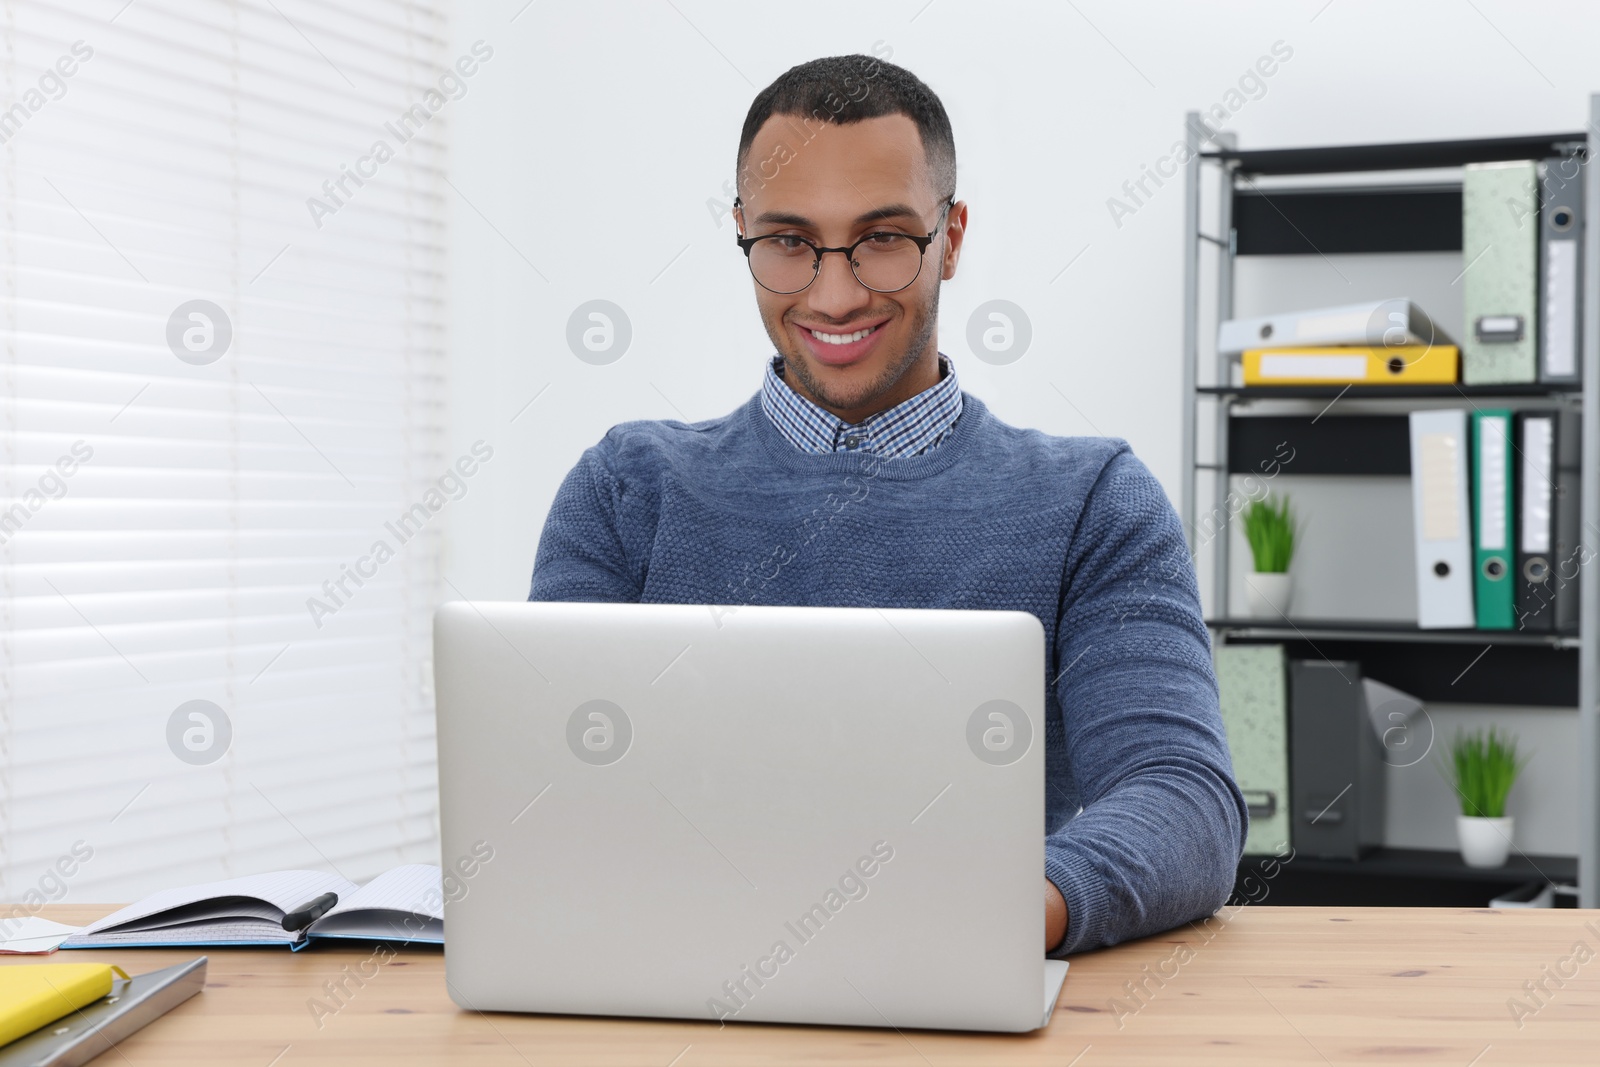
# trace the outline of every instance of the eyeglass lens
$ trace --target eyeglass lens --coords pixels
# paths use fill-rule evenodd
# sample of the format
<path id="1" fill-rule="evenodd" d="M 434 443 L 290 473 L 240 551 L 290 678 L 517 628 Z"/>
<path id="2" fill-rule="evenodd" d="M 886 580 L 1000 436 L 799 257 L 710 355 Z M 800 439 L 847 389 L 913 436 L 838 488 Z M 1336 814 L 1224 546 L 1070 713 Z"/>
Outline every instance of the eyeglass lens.
<path id="1" fill-rule="evenodd" d="M 882 292 L 891 292 L 908 287 L 919 275 L 923 254 L 917 243 L 905 235 L 894 233 L 871 234 L 857 245 L 850 262 L 856 278 L 867 288 Z M 792 235 L 775 235 L 758 239 L 750 248 L 749 259 L 750 270 L 758 283 L 777 293 L 790 294 L 806 288 L 815 278 L 820 264 L 814 246 Z"/>

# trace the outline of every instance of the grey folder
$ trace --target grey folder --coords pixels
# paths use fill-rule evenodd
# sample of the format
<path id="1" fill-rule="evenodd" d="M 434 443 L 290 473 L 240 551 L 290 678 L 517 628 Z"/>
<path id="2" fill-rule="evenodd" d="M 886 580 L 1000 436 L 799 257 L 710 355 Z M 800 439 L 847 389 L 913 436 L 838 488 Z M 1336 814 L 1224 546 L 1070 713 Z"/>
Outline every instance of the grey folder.
<path id="1" fill-rule="evenodd" d="M 1282 855 L 1282 846 L 1290 842 L 1288 721 L 1284 647 L 1280 645 L 1217 644 L 1213 652 L 1223 718 L 1235 776 L 1249 806 L 1250 825 L 1244 853 Z"/>
<path id="2" fill-rule="evenodd" d="M 1466 320 L 1462 350 L 1462 379 L 1465 384 L 1524 383 L 1537 380 L 1538 322 L 1539 217 L 1536 198 L 1537 168 L 1534 160 L 1465 165 L 1463 179 L 1463 279 Z"/>
<path id="3" fill-rule="evenodd" d="M 113 980 L 111 994 L 1 1048 L 0 1067 L 78 1067 L 116 1048 L 116 1044 L 204 989 L 208 957 L 202 956 L 190 961 L 126 979 Z"/>
<path id="4" fill-rule="evenodd" d="M 1365 849 L 1382 844 L 1386 795 L 1383 745 L 1370 720 L 1358 661 L 1290 660 L 1289 669 L 1291 761 L 1292 841 L 1296 856 L 1357 860 Z"/>
<path id="5" fill-rule="evenodd" d="M 1582 259 L 1580 239 L 1583 231 L 1583 184 L 1576 160 L 1570 157 L 1548 160 L 1543 166 L 1542 197 L 1540 212 L 1540 301 L 1541 307 L 1539 381 L 1552 383 L 1573 382 L 1580 380 L 1581 294 Z"/>
<path id="6" fill-rule="evenodd" d="M 1218 350 L 1224 354 L 1236 354 L 1252 348 L 1291 346 L 1332 346 L 1351 345 L 1375 347 L 1452 345 L 1456 342 L 1413 301 L 1405 296 L 1380 300 L 1287 312 L 1258 317 L 1226 320 L 1219 325 Z"/>

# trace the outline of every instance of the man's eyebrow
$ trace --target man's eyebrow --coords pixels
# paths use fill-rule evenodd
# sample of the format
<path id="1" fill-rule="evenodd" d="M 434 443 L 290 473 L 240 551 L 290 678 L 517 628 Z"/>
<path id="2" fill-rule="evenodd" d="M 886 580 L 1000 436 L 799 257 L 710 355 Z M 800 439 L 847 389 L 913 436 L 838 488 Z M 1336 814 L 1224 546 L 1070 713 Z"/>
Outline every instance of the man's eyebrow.
<path id="1" fill-rule="evenodd" d="M 853 221 L 853 225 L 859 226 L 886 219 L 900 218 L 904 217 L 918 218 L 918 211 L 906 204 L 895 203 L 876 208 L 857 216 Z M 815 229 L 817 224 L 807 217 L 793 213 L 778 211 L 767 211 L 759 215 L 753 222 L 760 225 L 777 225 L 792 226 Z"/>

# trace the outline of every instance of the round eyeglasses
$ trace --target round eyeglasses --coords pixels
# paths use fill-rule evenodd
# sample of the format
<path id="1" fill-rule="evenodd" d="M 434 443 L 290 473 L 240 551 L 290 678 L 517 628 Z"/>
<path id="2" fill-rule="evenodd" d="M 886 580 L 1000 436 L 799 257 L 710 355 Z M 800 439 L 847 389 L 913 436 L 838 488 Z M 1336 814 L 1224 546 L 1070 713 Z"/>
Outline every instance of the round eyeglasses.
<path id="1" fill-rule="evenodd" d="M 819 274 L 823 254 L 840 253 L 845 255 L 858 282 L 873 292 L 890 293 L 907 288 L 917 279 L 928 247 L 938 232 L 938 227 L 920 236 L 885 230 L 869 233 L 850 245 L 841 247 L 822 247 L 804 237 L 788 234 L 736 238 L 746 257 L 751 273 L 758 284 L 776 294 L 791 295 L 807 288 Z M 940 222 L 953 204 L 953 199 L 946 201 L 941 211 Z"/>

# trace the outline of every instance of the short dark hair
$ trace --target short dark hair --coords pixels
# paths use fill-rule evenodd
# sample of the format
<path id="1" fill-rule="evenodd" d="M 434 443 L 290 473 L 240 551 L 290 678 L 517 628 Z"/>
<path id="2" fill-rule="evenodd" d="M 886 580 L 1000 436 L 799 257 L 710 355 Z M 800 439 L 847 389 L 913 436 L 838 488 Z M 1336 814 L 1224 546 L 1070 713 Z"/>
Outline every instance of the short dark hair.
<path id="1" fill-rule="evenodd" d="M 816 59 L 790 68 L 756 96 L 744 121 L 736 163 L 736 181 L 742 191 L 746 156 L 760 128 L 774 115 L 797 115 L 811 123 L 831 121 L 846 124 L 898 113 L 912 119 L 921 139 L 935 191 L 941 203 L 954 197 L 956 180 L 956 154 L 951 125 L 940 98 L 921 80 L 904 68 L 872 56 L 855 54 Z"/>

